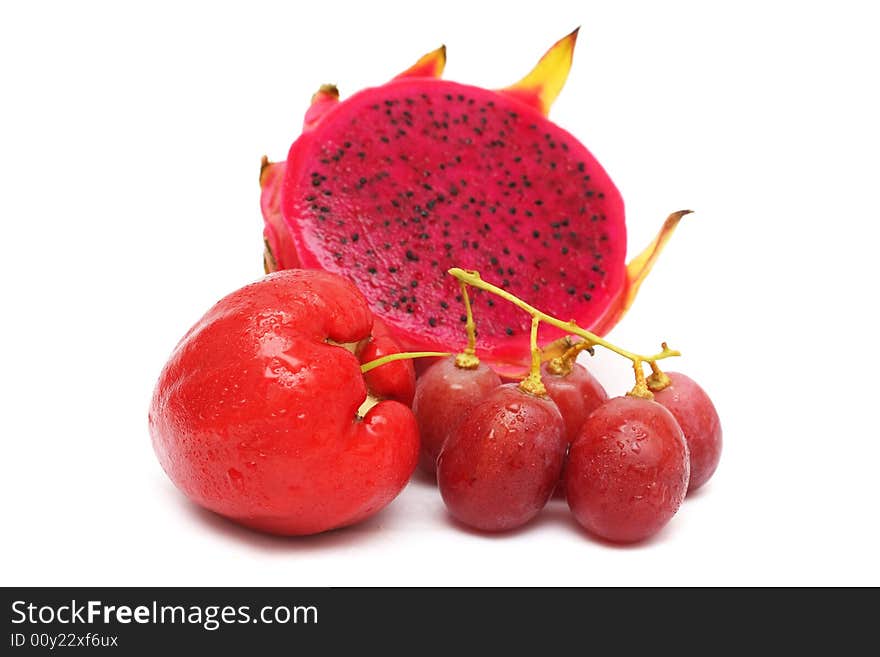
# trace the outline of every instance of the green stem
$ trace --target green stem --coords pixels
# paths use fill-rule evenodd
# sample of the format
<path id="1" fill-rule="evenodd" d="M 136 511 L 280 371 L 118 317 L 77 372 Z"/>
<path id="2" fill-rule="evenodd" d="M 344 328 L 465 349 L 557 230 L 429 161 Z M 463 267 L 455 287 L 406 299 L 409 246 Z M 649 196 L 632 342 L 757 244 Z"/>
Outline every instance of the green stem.
<path id="1" fill-rule="evenodd" d="M 670 349 L 663 343 L 663 351 L 649 356 L 634 353 L 617 346 L 595 334 L 580 327 L 573 321 L 566 322 L 541 311 L 503 289 L 484 281 L 476 271 L 468 271 L 458 268 L 453 268 L 447 271 L 459 281 L 491 293 L 504 299 L 518 307 L 540 321 L 551 325 L 564 331 L 581 337 L 595 345 L 601 346 L 634 362 L 652 362 L 674 356 L 681 356 L 679 351 Z"/>
<path id="2" fill-rule="evenodd" d="M 476 369 L 479 365 L 480 361 L 476 354 L 476 329 L 472 309 L 466 284 L 461 281 L 459 283 L 463 302 L 465 307 L 466 319 L 467 347 L 455 357 L 455 365 L 462 369 Z"/>
<path id="3" fill-rule="evenodd" d="M 532 319 L 530 335 L 531 359 L 531 366 L 529 374 L 520 382 L 520 389 L 528 393 L 538 396 L 546 396 L 547 392 L 545 387 L 541 378 L 541 350 L 538 345 L 537 338 L 540 318 L 533 316 Z"/>
<path id="4" fill-rule="evenodd" d="M 451 354 L 447 352 L 429 352 L 405 352 L 390 354 L 383 356 L 368 362 L 361 365 L 361 372 L 365 374 L 374 369 L 388 363 L 400 360 L 428 357 L 445 357 Z"/>
<path id="5" fill-rule="evenodd" d="M 652 370 L 652 375 L 647 378 L 647 387 L 653 392 L 658 392 L 666 388 L 671 385 L 671 380 L 669 376 L 660 369 L 656 362 L 649 362 Z"/>
<path id="6" fill-rule="evenodd" d="M 466 323 L 467 345 L 463 353 L 474 354 L 476 345 L 476 331 L 471 304 L 469 299 L 469 295 L 467 290 L 467 286 L 464 282 L 460 281 L 460 288 L 466 314 Z"/>
<path id="7" fill-rule="evenodd" d="M 583 340 L 574 344 L 559 356 L 551 359 L 548 363 L 548 369 L 551 373 L 563 376 L 570 374 L 576 361 L 578 354 L 585 350 L 594 356 L 594 351 L 591 342 L 587 340 Z"/>
<path id="8" fill-rule="evenodd" d="M 647 385 L 646 378 L 644 373 L 642 360 L 633 360 L 633 366 L 636 382 L 634 388 L 626 394 L 629 396 L 637 397 L 645 399 L 653 399 L 653 394 Z"/>

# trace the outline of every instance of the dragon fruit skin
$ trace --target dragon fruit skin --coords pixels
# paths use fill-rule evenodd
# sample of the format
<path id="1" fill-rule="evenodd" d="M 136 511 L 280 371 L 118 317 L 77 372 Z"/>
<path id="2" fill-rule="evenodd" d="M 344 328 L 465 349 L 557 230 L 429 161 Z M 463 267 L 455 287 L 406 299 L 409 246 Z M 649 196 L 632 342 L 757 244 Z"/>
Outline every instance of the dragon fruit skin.
<path id="1" fill-rule="evenodd" d="M 441 80 L 446 48 L 434 50 L 387 84 L 363 90 L 340 103 L 337 88 L 325 84 L 313 97 L 301 135 L 292 146 L 286 162 L 264 163 L 261 172 L 266 271 L 298 267 L 326 269 L 350 277 L 369 300 L 372 309 L 405 348 L 431 350 L 456 349 L 464 339 L 458 283 L 444 272 L 454 266 L 481 271 L 483 278 L 501 286 L 543 310 L 601 334 L 609 330 L 625 312 L 680 216 L 671 216 L 652 244 L 629 264 L 625 264 L 626 232 L 622 197 L 602 167 L 578 140 L 545 117 L 568 76 L 577 30 L 555 44 L 523 80 L 498 92 Z M 478 355 L 502 370 L 518 370 L 528 363 L 530 317 L 512 306 L 477 291 L 472 295 L 478 331 Z M 558 330 L 542 329 L 542 344 L 560 337 Z"/>

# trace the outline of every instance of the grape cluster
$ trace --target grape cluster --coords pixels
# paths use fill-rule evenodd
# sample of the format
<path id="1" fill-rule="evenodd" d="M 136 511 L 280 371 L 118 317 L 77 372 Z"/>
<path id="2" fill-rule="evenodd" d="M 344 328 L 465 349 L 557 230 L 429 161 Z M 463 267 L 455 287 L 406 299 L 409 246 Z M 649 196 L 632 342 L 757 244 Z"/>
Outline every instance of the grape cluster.
<path id="1" fill-rule="evenodd" d="M 570 372 L 556 375 L 543 366 L 541 375 L 549 394 L 540 396 L 524 391 L 515 383 L 501 383 L 501 377 L 484 364 L 473 370 L 456 367 L 454 356 L 433 364 L 417 381 L 414 407 L 422 439 L 421 469 L 436 474 L 439 490 L 451 514 L 463 524 L 485 531 L 505 531 L 526 524 L 545 506 L 555 490 L 562 493 L 579 523 L 592 533 L 611 542 L 641 541 L 659 531 L 676 513 L 686 493 L 703 485 L 715 471 L 720 457 L 722 437 L 720 422 L 712 401 L 699 385 L 683 374 L 668 372 L 671 384 L 650 399 L 633 396 L 608 398 L 603 387 L 582 364 L 574 363 Z"/>
<path id="2" fill-rule="evenodd" d="M 418 377 L 413 407 L 422 439 L 420 468 L 435 475 L 440 492 L 450 514 L 463 524 L 484 531 L 504 531 L 520 527 L 536 516 L 555 492 L 564 496 L 577 521 L 593 535 L 616 543 L 645 540 L 665 526 L 678 510 L 686 494 L 705 484 L 718 465 L 723 440 L 719 418 L 711 399 L 698 384 L 684 374 L 660 371 L 655 360 L 677 354 L 666 347 L 660 356 L 642 359 L 582 330 L 592 339 L 568 340 L 562 354 L 550 359 L 536 347 L 537 321 L 557 321 L 522 303 L 533 315 L 533 368 L 520 383 L 505 383 L 500 375 L 475 357 L 473 324 L 469 316 L 469 346 L 462 354 L 437 361 Z M 625 396 L 609 398 L 600 382 L 576 360 L 579 353 L 600 343 L 633 360 L 637 385 Z M 501 290 L 464 271 L 461 278 L 490 291 Z M 642 370 L 643 361 L 650 365 L 654 374 L 646 378 Z"/>

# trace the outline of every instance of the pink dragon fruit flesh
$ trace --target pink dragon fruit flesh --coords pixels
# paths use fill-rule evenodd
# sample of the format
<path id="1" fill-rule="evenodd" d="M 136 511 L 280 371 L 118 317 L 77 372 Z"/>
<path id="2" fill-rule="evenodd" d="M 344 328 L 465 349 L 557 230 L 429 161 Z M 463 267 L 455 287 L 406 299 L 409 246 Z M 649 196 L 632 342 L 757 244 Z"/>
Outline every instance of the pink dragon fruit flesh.
<path id="1" fill-rule="evenodd" d="M 382 86 L 366 89 L 340 102 L 336 86 L 321 86 L 306 113 L 302 135 L 292 144 L 286 162 L 271 163 L 264 159 L 261 175 L 266 271 L 296 267 L 319 268 L 342 274 L 354 281 L 390 332 L 408 349 L 455 350 L 465 343 L 464 318 L 457 281 L 445 273 L 451 266 L 480 271 L 484 279 L 502 287 L 543 310 L 603 335 L 621 318 L 684 211 L 669 217 L 653 242 L 627 265 L 624 201 L 605 170 L 575 137 L 545 118 L 568 75 L 578 30 L 555 43 L 526 77 L 505 89 L 489 90 L 439 79 L 447 59 L 444 46 L 424 56 L 413 66 Z M 478 355 L 502 370 L 522 369 L 528 362 L 530 317 L 512 305 L 479 291 L 471 293 L 478 332 Z M 542 327 L 542 344 L 560 337 L 559 331 Z"/>

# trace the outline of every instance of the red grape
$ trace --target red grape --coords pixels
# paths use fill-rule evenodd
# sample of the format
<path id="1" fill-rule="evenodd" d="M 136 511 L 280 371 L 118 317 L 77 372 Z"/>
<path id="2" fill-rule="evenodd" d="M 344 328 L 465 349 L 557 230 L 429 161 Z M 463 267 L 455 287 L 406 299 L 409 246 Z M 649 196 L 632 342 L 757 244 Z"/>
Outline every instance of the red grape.
<path id="1" fill-rule="evenodd" d="M 566 374 L 557 374 L 548 370 L 549 362 L 545 362 L 542 366 L 541 377 L 549 395 L 559 409 L 566 426 L 565 436 L 569 443 L 573 442 L 579 433 L 581 427 L 589 414 L 607 400 L 607 393 L 597 379 L 582 365 L 574 363 L 570 372 Z"/>
<path id="2" fill-rule="evenodd" d="M 607 399 L 607 393 L 597 379 L 582 365 L 574 363 L 568 373 L 560 374 L 553 372 L 549 361 L 542 365 L 541 376 L 548 393 L 559 409 L 566 426 L 565 435 L 568 444 L 572 443 L 577 436 L 587 416 Z M 564 498 L 564 482 L 561 478 L 554 492 L 554 497 Z"/>
<path id="3" fill-rule="evenodd" d="M 413 365 L 417 379 L 422 376 L 435 364 L 440 361 L 445 359 L 441 357 L 426 357 L 422 358 L 414 359 Z"/>
<path id="4" fill-rule="evenodd" d="M 567 501 L 578 522 L 590 532 L 602 538 L 617 542 L 632 542 L 645 539 L 660 530 L 676 513 L 686 493 L 689 476 L 688 450 L 682 431 L 672 414 L 659 403 L 636 397 L 618 397 L 609 400 L 590 414 L 571 447 L 564 475 Z"/>
<path id="5" fill-rule="evenodd" d="M 437 465 L 438 485 L 444 501 L 451 514 L 462 523 L 486 531 L 504 531 L 523 525 L 535 516 L 546 504 L 560 476 L 566 446 L 563 420 L 557 407 L 549 397 L 538 397 L 522 391 L 517 384 L 505 384 L 493 390 L 471 410 L 450 436 L 442 450 Z"/>
<path id="6" fill-rule="evenodd" d="M 419 466 L 427 473 L 434 474 L 436 467 L 436 459 L 448 436 L 476 403 L 482 399 L 493 389 L 501 385 L 500 377 L 488 366 L 481 363 L 474 369 L 457 368 L 454 356 L 437 361 L 417 379 L 413 410 L 419 426 L 421 445 Z"/>
<path id="7" fill-rule="evenodd" d="M 719 417 L 710 398 L 696 382 L 681 373 L 666 372 L 672 382 L 670 386 L 654 393 L 654 399 L 670 411 L 680 426 L 688 445 L 690 457 L 690 478 L 688 491 L 693 491 L 708 481 L 716 469 L 720 459 L 722 444 L 722 431 Z"/>

